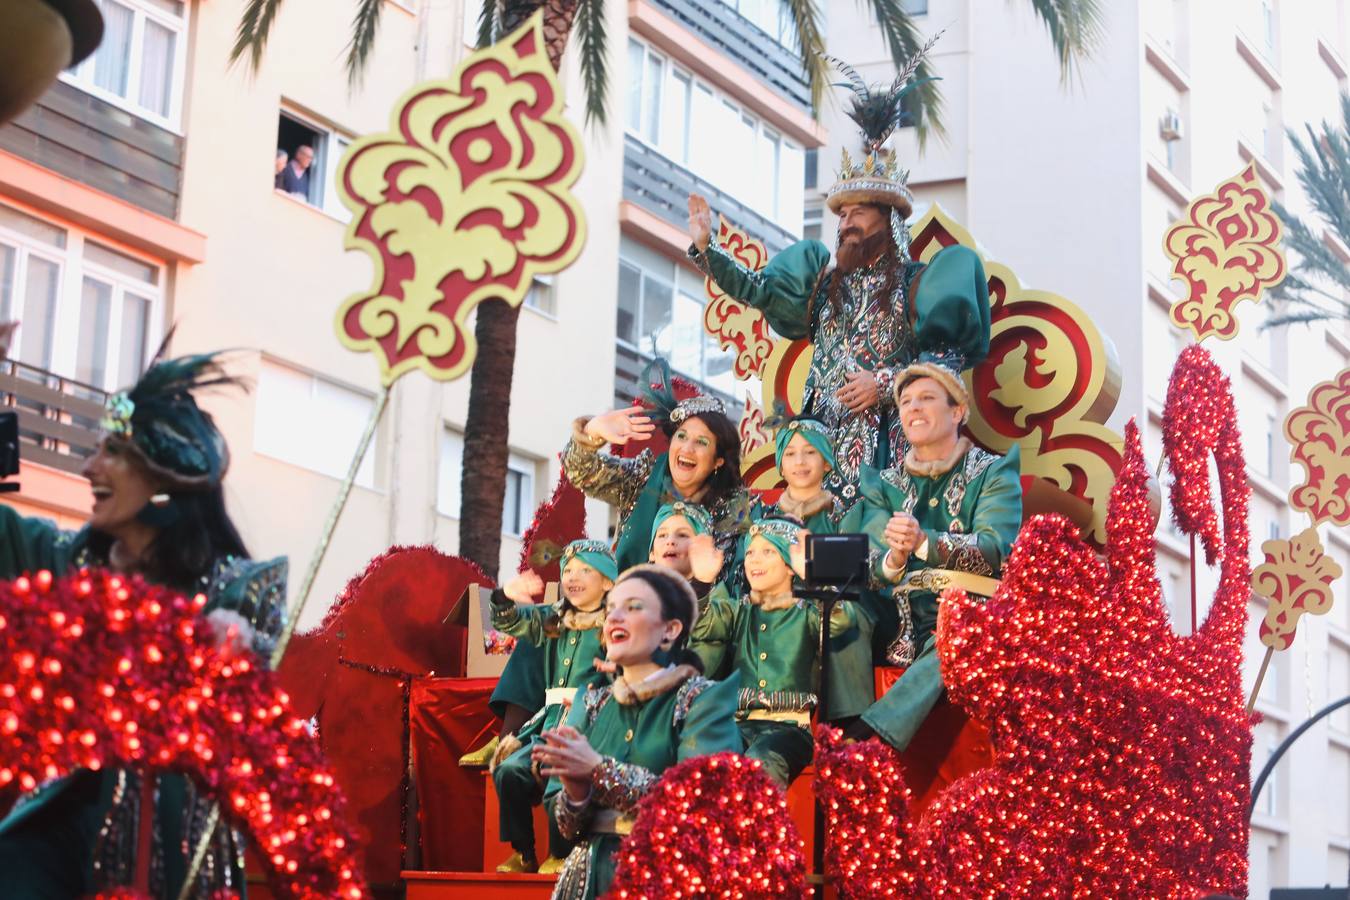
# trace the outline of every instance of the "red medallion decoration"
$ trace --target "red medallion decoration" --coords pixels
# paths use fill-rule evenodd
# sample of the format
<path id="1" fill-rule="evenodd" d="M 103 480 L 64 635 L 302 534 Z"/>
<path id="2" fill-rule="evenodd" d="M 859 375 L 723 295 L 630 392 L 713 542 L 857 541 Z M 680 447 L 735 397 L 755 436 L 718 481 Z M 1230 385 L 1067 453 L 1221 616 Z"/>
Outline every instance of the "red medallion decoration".
<path id="1" fill-rule="evenodd" d="M 721 350 L 735 352 L 733 370 L 736 378 L 742 380 L 761 375 L 774 343 L 768 324 L 761 312 L 728 296 L 711 277 L 705 277 L 705 289 L 708 299 L 704 315 L 704 329 L 718 340 Z M 760 271 L 768 262 L 768 253 L 762 242 L 751 238 L 744 232 L 721 219 L 716 240 L 732 256 L 752 271 Z"/>
<path id="2" fill-rule="evenodd" d="M 1229 384 L 1207 353 L 1192 346 L 1177 364 L 1164 415 L 1169 459 L 1192 525 L 1221 564 L 1220 588 L 1201 628 L 1189 638 L 1173 633 L 1157 577 L 1148 469 L 1134 423 L 1127 428 L 1122 470 L 1110 499 L 1106 556 L 1103 560 L 1060 515 L 1036 516 L 1021 532 L 1004 570 L 1001 589 L 985 603 L 954 589 L 945 594 L 936 637 L 943 677 L 952 700 L 989 726 L 996 764 L 955 782 L 917 822 L 907 820 L 896 798 L 896 769 L 886 761 L 887 748 L 821 747 L 822 794 L 853 842 L 842 851 L 863 861 L 840 869 L 840 896 L 1040 898 L 1057 896 L 1186 898 L 1218 891 L 1244 897 L 1247 877 L 1247 809 L 1251 734 L 1242 691 L 1241 650 L 1249 588 L 1246 475 Z M 1197 509 L 1209 492 L 1205 466 L 1212 455 L 1218 467 L 1223 515 L 1213 526 Z"/>
<path id="3" fill-rule="evenodd" d="M 385 385 L 414 367 L 439 380 L 455 379 L 469 369 L 475 352 L 473 335 L 465 326 L 473 307 L 489 299 L 521 304 L 535 275 L 560 272 L 581 252 L 585 229 L 582 208 L 571 190 L 583 167 L 578 134 L 563 116 L 564 98 L 545 48 L 540 13 L 514 34 L 467 57 L 449 80 L 418 85 L 405 95 L 391 115 L 391 131 L 358 139 L 343 160 L 337 178 L 345 205 L 353 212 L 346 246 L 368 252 L 376 269 L 372 288 L 346 299 L 337 315 L 338 338 L 351 350 L 376 352 Z"/>
<path id="4" fill-rule="evenodd" d="M 1342 528 L 1350 524 L 1350 368 L 1342 370 L 1332 381 L 1318 384 L 1310 392 L 1307 405 L 1292 411 L 1285 421 L 1284 433 L 1292 445 L 1291 458 L 1305 469 L 1307 481 L 1290 492 L 1290 504 L 1295 508 L 1307 511 L 1315 523 L 1330 522 Z"/>
<path id="5" fill-rule="evenodd" d="M 1240 324 L 1233 311 L 1240 300 L 1258 301 L 1262 291 L 1282 283 L 1286 273 L 1285 261 L 1278 247 L 1282 227 L 1257 179 L 1255 165 L 1250 163 L 1242 172 L 1217 186 L 1213 194 L 1197 198 L 1189 205 L 1184 219 L 1171 227 L 1164 237 L 1164 250 L 1174 262 L 1173 276 L 1186 283 L 1188 296 L 1170 307 L 1171 322 L 1179 328 L 1192 330 L 1198 342 L 1211 335 L 1227 341 L 1237 335 Z"/>
<path id="6" fill-rule="evenodd" d="M 742 457 L 748 456 L 760 447 L 767 445 L 770 441 L 770 436 L 764 426 L 764 413 L 762 408 L 747 394 L 745 398 L 742 412 L 738 426 Z"/>
<path id="7" fill-rule="evenodd" d="M 219 803 L 224 815 L 259 847 L 272 890 L 280 897 L 359 899 L 368 895 L 357 857 L 355 836 L 345 819 L 346 803 L 307 723 L 295 716 L 276 676 L 250 654 L 228 655 L 219 650 L 199 614 L 206 597 L 187 598 L 138 579 L 87 569 L 58 579 L 46 571 L 0 584 L 0 746 L 0 784 L 15 782 L 25 791 L 78 769 L 137 768 L 186 774 Z"/>

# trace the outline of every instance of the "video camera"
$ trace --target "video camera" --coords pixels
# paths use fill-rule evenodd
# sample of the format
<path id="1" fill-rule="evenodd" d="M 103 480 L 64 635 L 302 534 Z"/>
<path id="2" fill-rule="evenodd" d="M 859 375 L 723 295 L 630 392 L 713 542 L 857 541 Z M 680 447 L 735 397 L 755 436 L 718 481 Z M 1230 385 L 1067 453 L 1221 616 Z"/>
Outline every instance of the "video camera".
<path id="1" fill-rule="evenodd" d="M 806 581 L 813 587 L 830 587 L 843 590 L 851 587 L 856 588 L 868 582 L 869 541 L 865 534 L 809 534 L 806 540 Z"/>

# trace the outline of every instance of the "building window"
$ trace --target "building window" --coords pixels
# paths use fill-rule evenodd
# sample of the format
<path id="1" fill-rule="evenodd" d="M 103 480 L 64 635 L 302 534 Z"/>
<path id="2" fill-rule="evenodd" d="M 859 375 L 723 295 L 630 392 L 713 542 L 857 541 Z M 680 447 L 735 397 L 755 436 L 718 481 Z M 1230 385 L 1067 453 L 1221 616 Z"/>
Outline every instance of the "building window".
<path id="1" fill-rule="evenodd" d="M 807 208 L 805 215 L 802 234 L 804 239 L 821 240 L 823 231 L 823 210 L 819 207 Z"/>
<path id="2" fill-rule="evenodd" d="M 339 163 L 351 140 L 349 136 L 293 113 L 282 111 L 278 119 L 277 155 L 286 154 L 286 160 L 281 171 L 276 174 L 274 187 L 311 205 L 344 222 L 350 220 L 350 212 L 343 206 L 336 184 Z"/>
<path id="3" fill-rule="evenodd" d="M 324 378 L 270 359 L 263 359 L 257 383 L 253 447 L 257 453 L 338 479 L 345 477 L 373 407 L 373 397 Z M 376 460 L 380 441 L 377 433 L 357 473 L 356 484 L 368 488 L 375 487 Z"/>
<path id="4" fill-rule="evenodd" d="M 535 508 L 534 485 L 535 463 L 516 454 L 509 454 L 506 487 L 503 507 L 502 530 L 504 534 L 519 537 L 529 528 Z"/>
<path id="5" fill-rule="evenodd" d="M 109 391 L 135 383 L 158 339 L 163 297 L 163 266 L 100 243 L 98 237 L 51 223 L 11 207 L 0 205 L 0 321 L 20 320 L 15 355 L 20 362 Z"/>
<path id="6" fill-rule="evenodd" d="M 462 472 L 464 448 L 464 441 L 462 433 L 447 426 L 442 431 L 440 444 L 438 474 L 437 509 L 440 514 L 456 519 L 460 517 Z"/>
<path id="7" fill-rule="evenodd" d="M 1277 462 L 1277 455 L 1278 439 L 1281 433 L 1280 427 L 1275 414 L 1266 414 L 1266 476 L 1274 481 Z"/>
<path id="8" fill-rule="evenodd" d="M 556 317 L 556 293 L 553 275 L 535 275 L 524 299 L 524 306 L 550 317 Z"/>
<path id="9" fill-rule="evenodd" d="M 806 171 L 805 151 L 758 119 L 639 40 L 629 38 L 629 81 L 625 122 L 628 133 L 657 150 L 662 155 L 795 234 L 800 233 Z M 706 135 L 718 135 L 717 141 L 707 140 Z"/>
<path id="10" fill-rule="evenodd" d="M 928 0 L 901 0 L 901 7 L 904 12 L 910 16 L 927 15 L 929 5 Z"/>
<path id="11" fill-rule="evenodd" d="M 104 21 L 104 35 L 97 52 L 63 75 L 67 80 L 105 100 L 165 127 L 176 129 L 180 117 L 185 68 L 185 46 L 187 7 L 181 0 L 96 0 Z"/>
<path id="12" fill-rule="evenodd" d="M 720 350 L 716 340 L 703 329 L 703 316 L 706 303 L 702 276 L 625 237 L 621 239 L 618 307 L 616 333 L 619 342 L 649 357 L 660 356 L 666 358 L 674 371 L 727 395 L 742 394 L 732 371 L 732 356 Z"/>
<path id="13" fill-rule="evenodd" d="M 786 0 L 723 0 L 726 4 L 734 9 L 743 17 L 776 42 L 796 55 L 800 55 L 798 37 L 790 7 Z"/>

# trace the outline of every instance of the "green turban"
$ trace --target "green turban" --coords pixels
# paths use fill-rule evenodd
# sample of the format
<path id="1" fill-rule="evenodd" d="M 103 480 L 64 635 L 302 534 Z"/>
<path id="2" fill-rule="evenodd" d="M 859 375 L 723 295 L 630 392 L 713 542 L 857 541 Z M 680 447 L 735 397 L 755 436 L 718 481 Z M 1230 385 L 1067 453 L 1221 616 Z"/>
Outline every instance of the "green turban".
<path id="1" fill-rule="evenodd" d="M 827 426 L 818 420 L 809 418 L 792 419 L 777 431 L 775 442 L 775 465 L 781 472 L 783 456 L 788 445 L 794 436 L 800 434 L 819 452 L 831 469 L 836 467 L 831 434 Z"/>
<path id="2" fill-rule="evenodd" d="M 754 537 L 762 537 L 775 547 L 785 562 L 791 567 L 791 546 L 801 540 L 802 528 L 795 523 L 782 519 L 769 518 L 755 521 L 743 538 L 743 550 L 747 552 Z"/>
<path id="3" fill-rule="evenodd" d="M 676 501 L 662 506 L 654 518 L 649 543 L 649 550 L 655 541 L 657 532 L 664 521 L 674 516 L 684 516 L 696 535 L 709 534 L 713 533 L 713 523 L 710 514 L 700 505 L 683 501 Z"/>
<path id="4" fill-rule="evenodd" d="M 618 573 L 617 562 L 607 543 L 599 540 L 578 540 L 570 543 L 564 548 L 560 562 L 560 573 L 572 559 L 578 559 L 598 572 L 605 578 L 612 582 L 616 580 Z"/>

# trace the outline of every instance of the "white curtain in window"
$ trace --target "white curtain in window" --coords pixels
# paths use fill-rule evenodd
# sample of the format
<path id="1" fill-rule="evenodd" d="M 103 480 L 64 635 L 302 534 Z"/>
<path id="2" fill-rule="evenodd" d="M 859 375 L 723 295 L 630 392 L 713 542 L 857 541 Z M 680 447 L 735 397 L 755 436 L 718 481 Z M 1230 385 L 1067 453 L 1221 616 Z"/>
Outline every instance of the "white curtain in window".
<path id="1" fill-rule="evenodd" d="M 688 116 L 691 84 L 689 75 L 678 71 L 672 66 L 668 66 L 660 119 L 660 151 L 669 159 L 682 166 L 687 166 L 688 162 L 686 150 L 689 132 Z"/>
<path id="2" fill-rule="evenodd" d="M 76 377 L 79 381 L 107 390 L 109 331 L 113 289 L 112 285 L 86 276 L 82 286 L 80 318 L 78 333 L 78 355 L 76 361 Z"/>
<path id="3" fill-rule="evenodd" d="M 118 388 L 135 383 L 143 369 L 150 349 L 148 345 L 150 320 L 151 300 L 129 293 L 124 294 L 122 302 L 122 315 L 118 359 L 118 377 L 116 385 L 110 386 Z"/>
<path id="4" fill-rule="evenodd" d="M 779 165 L 777 191 L 777 223 L 781 227 L 795 235 L 801 234 L 803 229 L 804 195 L 802 188 L 805 176 L 805 155 L 800 147 L 784 140 L 779 148 Z"/>
<path id="5" fill-rule="evenodd" d="M 704 306 L 702 301 L 680 291 L 674 299 L 672 344 L 669 357 L 673 369 L 697 380 L 703 380 L 702 356 L 704 331 L 702 325 Z"/>
<path id="6" fill-rule="evenodd" d="M 27 267 L 23 313 L 19 317 L 22 323 L 20 330 L 21 336 L 19 358 L 22 362 L 44 369 L 51 368 L 52 347 L 60 269 L 59 264 L 29 255 Z"/>
<path id="7" fill-rule="evenodd" d="M 169 115 L 172 97 L 176 35 L 170 30 L 147 18 L 144 29 L 139 94 L 139 102 L 142 107 L 165 117 Z"/>
<path id="8" fill-rule="evenodd" d="M 14 285 L 17 275 L 17 264 L 18 252 L 16 248 L 0 244 L 0 321 L 9 321 L 13 319 L 11 311 L 14 294 Z"/>
<path id="9" fill-rule="evenodd" d="M 457 519 L 460 515 L 462 470 L 464 449 L 463 435 L 446 427 L 442 432 L 439 457 L 437 503 L 438 513 Z"/>
<path id="10" fill-rule="evenodd" d="M 643 81 L 645 49 L 642 44 L 630 38 L 628 46 L 628 88 L 626 126 L 630 131 L 641 132 L 641 110 L 643 91 Z"/>
<path id="11" fill-rule="evenodd" d="M 102 41 L 94 59 L 94 81 L 97 86 L 123 97 L 127 96 L 131 45 L 134 16 L 133 9 L 110 0 L 99 0 L 98 4 L 104 20 L 104 32 Z"/>
<path id="12" fill-rule="evenodd" d="M 662 99 L 661 95 L 664 70 L 664 58 L 648 52 L 646 56 L 646 68 L 643 84 L 645 98 L 641 134 L 649 143 L 656 144 L 659 138 L 659 119 Z"/>

